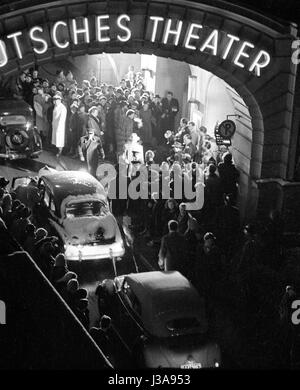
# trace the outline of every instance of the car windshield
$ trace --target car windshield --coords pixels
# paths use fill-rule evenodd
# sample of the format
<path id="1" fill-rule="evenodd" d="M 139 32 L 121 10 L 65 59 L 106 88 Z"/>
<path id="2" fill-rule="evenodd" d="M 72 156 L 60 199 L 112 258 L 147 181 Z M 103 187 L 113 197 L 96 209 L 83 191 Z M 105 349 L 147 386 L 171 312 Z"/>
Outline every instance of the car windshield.
<path id="1" fill-rule="evenodd" d="M 180 332 L 184 331 L 185 332 L 191 329 L 197 328 L 201 326 L 201 324 L 198 318 L 194 317 L 189 317 L 183 318 L 185 317 L 181 318 L 173 319 L 170 321 L 168 321 L 166 325 L 168 329 L 169 330 L 173 332 Z"/>
<path id="2" fill-rule="evenodd" d="M 81 202 L 69 203 L 66 207 L 66 218 L 88 217 L 98 216 L 102 216 L 106 214 L 106 212 L 105 207 L 103 203 L 99 201 L 87 201 L 85 202 Z"/>

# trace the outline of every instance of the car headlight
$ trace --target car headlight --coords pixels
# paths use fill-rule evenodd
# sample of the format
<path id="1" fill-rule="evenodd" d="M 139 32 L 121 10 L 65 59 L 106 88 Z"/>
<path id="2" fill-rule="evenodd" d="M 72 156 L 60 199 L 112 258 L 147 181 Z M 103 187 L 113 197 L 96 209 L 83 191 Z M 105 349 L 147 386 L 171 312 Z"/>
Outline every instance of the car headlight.
<path id="1" fill-rule="evenodd" d="M 27 121 L 25 127 L 27 131 L 31 128 L 32 124 L 31 122 Z"/>

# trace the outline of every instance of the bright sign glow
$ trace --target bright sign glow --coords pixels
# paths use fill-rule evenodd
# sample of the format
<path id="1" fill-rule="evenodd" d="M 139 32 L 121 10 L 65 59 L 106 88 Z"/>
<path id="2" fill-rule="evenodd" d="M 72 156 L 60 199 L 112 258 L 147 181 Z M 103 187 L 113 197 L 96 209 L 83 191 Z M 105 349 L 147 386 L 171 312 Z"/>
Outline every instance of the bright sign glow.
<path id="1" fill-rule="evenodd" d="M 57 30 L 59 26 L 62 26 L 67 27 L 67 24 L 63 21 L 59 21 L 55 23 L 52 29 L 52 40 L 55 45 L 56 46 L 61 49 L 64 49 L 68 47 L 69 45 L 69 41 L 65 41 L 64 43 L 59 42 L 57 38 Z"/>
<path id="2" fill-rule="evenodd" d="M 217 55 L 218 41 L 218 30 L 213 30 L 212 32 L 201 47 L 200 50 L 200 51 L 204 51 L 205 49 L 209 49 L 213 52 L 211 53 L 216 56 Z"/>
<path id="3" fill-rule="evenodd" d="M 29 34 L 30 37 L 32 41 L 42 43 L 43 48 L 39 49 L 33 47 L 34 52 L 37 54 L 42 54 L 46 52 L 48 48 L 48 45 L 46 41 L 40 37 L 35 36 L 35 32 L 37 31 L 42 33 L 43 31 L 43 29 L 41 27 L 37 26 L 30 29 Z"/>
<path id="4" fill-rule="evenodd" d="M 196 24 L 192 23 L 189 27 L 185 41 L 184 45 L 185 47 L 186 48 L 192 50 L 196 50 L 196 46 L 190 44 L 190 40 L 192 39 L 196 39 L 198 40 L 200 38 L 199 35 L 197 35 L 193 33 L 194 29 L 201 29 L 203 26 L 199 24 Z"/>
<path id="5" fill-rule="evenodd" d="M 8 62 L 8 60 L 6 50 L 5 44 L 1 39 L 0 42 L 0 67 L 1 67 L 5 66 Z"/>
<path id="6" fill-rule="evenodd" d="M 110 28 L 108 25 L 102 26 L 101 23 L 102 20 L 109 19 L 109 15 L 100 15 L 102 16 L 97 16 L 96 21 L 97 38 L 98 42 L 106 42 L 110 41 L 110 37 L 102 37 L 102 31 L 106 31 L 111 29 Z"/>
<path id="7" fill-rule="evenodd" d="M 239 37 L 217 29 L 212 30 L 208 26 L 160 16 L 149 16 L 146 20 L 146 29 L 142 29 L 146 35 L 138 38 L 155 43 L 178 46 L 180 44 L 186 49 L 194 52 L 198 50 L 205 55 L 218 56 L 225 60 L 230 61 L 236 66 L 251 72 L 259 78 L 271 61 L 271 57 L 268 51 L 258 48 L 252 43 Z M 128 42 L 132 37 L 133 22 L 130 16 L 126 14 L 115 16 L 104 14 L 95 16 L 95 22 L 91 24 L 92 16 L 75 18 L 69 21 L 58 20 L 51 26 L 47 27 L 33 26 L 28 33 L 28 40 L 25 36 L 26 32 L 19 31 L 0 38 L 0 68 L 6 66 L 9 60 L 7 46 L 11 45 L 16 56 L 19 60 L 30 51 L 40 56 L 53 46 L 61 50 L 66 50 L 71 43 L 76 46 L 80 43 L 79 36 L 86 45 L 90 43 L 92 36 L 96 42 L 108 44 L 113 38 L 122 43 Z M 111 29 L 116 32 L 113 37 L 109 36 Z M 50 40 L 46 31 L 50 29 Z M 27 47 L 29 41 L 31 46 Z"/>
<path id="8" fill-rule="evenodd" d="M 128 15 L 124 14 L 122 15 L 120 15 L 117 20 L 117 24 L 120 29 L 126 32 L 126 35 L 124 36 L 117 35 L 118 40 L 122 42 L 127 42 L 131 37 L 131 30 L 127 27 L 121 23 L 124 20 L 128 22 L 130 21 L 130 17 Z"/>
<path id="9" fill-rule="evenodd" d="M 8 35 L 7 36 L 8 39 L 13 39 L 14 44 L 17 54 L 20 60 L 21 59 L 23 58 L 22 53 L 19 42 L 18 37 L 22 35 L 22 32 L 21 31 Z"/>
<path id="10" fill-rule="evenodd" d="M 180 34 L 181 34 L 182 26 L 183 22 L 179 20 L 177 23 L 175 31 L 171 29 L 172 19 L 168 19 L 165 29 L 163 39 L 163 43 L 167 45 L 168 41 L 170 35 L 174 35 L 175 37 L 174 45 L 177 46 L 179 42 Z"/>
<path id="11" fill-rule="evenodd" d="M 83 20 L 84 27 L 82 28 L 78 28 L 77 25 L 76 19 L 72 19 L 73 35 L 74 44 L 77 45 L 78 43 L 78 35 L 80 34 L 84 34 L 84 37 L 85 43 L 89 43 L 90 41 L 90 35 L 89 31 L 88 18 L 84 17 Z"/>

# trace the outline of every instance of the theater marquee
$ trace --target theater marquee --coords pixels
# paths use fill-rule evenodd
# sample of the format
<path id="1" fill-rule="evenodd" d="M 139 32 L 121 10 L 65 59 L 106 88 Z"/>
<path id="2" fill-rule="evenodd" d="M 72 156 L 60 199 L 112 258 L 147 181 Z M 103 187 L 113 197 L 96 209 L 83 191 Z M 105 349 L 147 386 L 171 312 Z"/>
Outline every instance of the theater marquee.
<path id="1" fill-rule="evenodd" d="M 9 61 L 9 52 L 13 52 L 18 59 L 22 60 L 26 47 L 26 52 L 30 51 L 39 56 L 43 55 L 53 46 L 62 51 L 66 50 L 71 44 L 75 46 L 85 44 L 91 44 L 98 45 L 100 51 L 113 40 L 123 43 L 130 41 L 134 24 L 131 17 L 126 14 L 111 17 L 109 14 L 88 17 L 82 17 L 65 20 L 59 20 L 48 26 L 35 25 L 27 31 L 17 31 L 0 38 L 0 67 L 5 67 Z M 261 49 L 251 42 L 240 39 L 240 37 L 218 29 L 213 29 L 199 23 L 189 23 L 185 21 L 157 16 L 149 16 L 145 19 L 146 27 L 144 40 L 153 43 L 159 43 L 164 45 L 179 46 L 191 52 L 199 50 L 211 56 L 217 56 L 224 60 L 229 60 L 236 66 L 245 70 L 259 77 L 267 68 L 271 61 L 271 56 L 268 51 Z M 111 30 L 115 32 L 111 37 Z"/>

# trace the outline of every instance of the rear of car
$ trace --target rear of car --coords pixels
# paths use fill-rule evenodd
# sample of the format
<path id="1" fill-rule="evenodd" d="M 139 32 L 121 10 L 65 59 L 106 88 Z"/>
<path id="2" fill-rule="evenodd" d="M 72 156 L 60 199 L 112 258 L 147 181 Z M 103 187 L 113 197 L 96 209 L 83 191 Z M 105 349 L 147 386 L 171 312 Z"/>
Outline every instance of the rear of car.
<path id="1" fill-rule="evenodd" d="M 10 159 L 16 159 L 33 158 L 38 157 L 42 150 L 42 143 L 40 135 L 34 125 L 34 120 L 33 109 L 25 102 L 21 100 L 8 99 L 0 98 L 0 157 Z"/>
<path id="2" fill-rule="evenodd" d="M 110 211 L 105 190 L 99 181 L 98 181 L 88 173 L 75 171 L 58 171 L 51 169 L 40 171 L 39 175 L 41 179 L 45 184 L 45 195 L 49 198 L 45 202 L 50 205 L 49 216 L 49 222 L 52 227 L 60 238 L 65 252 L 66 259 L 70 261 L 95 260 L 105 259 L 113 257 L 116 258 L 122 257 L 125 253 L 125 247 L 122 235 L 116 219 Z"/>
<path id="3" fill-rule="evenodd" d="M 193 286 L 183 275 L 176 271 L 169 272 L 152 272 L 130 275 L 128 283 L 141 302 L 141 319 L 147 335 L 142 348 L 143 363 L 148 368 L 166 367 L 173 368 L 218 368 L 221 364 L 221 352 L 217 343 L 210 339 L 204 301 Z"/>
<path id="4" fill-rule="evenodd" d="M 113 257 L 122 257 L 125 252 L 123 241 L 119 227 L 116 220 L 105 205 L 97 199 L 85 199 L 87 200 L 73 201 L 69 202 L 66 206 L 65 217 L 63 220 L 63 231 L 61 236 L 63 237 L 65 249 L 65 255 L 68 260 L 92 260 L 103 259 Z"/>

